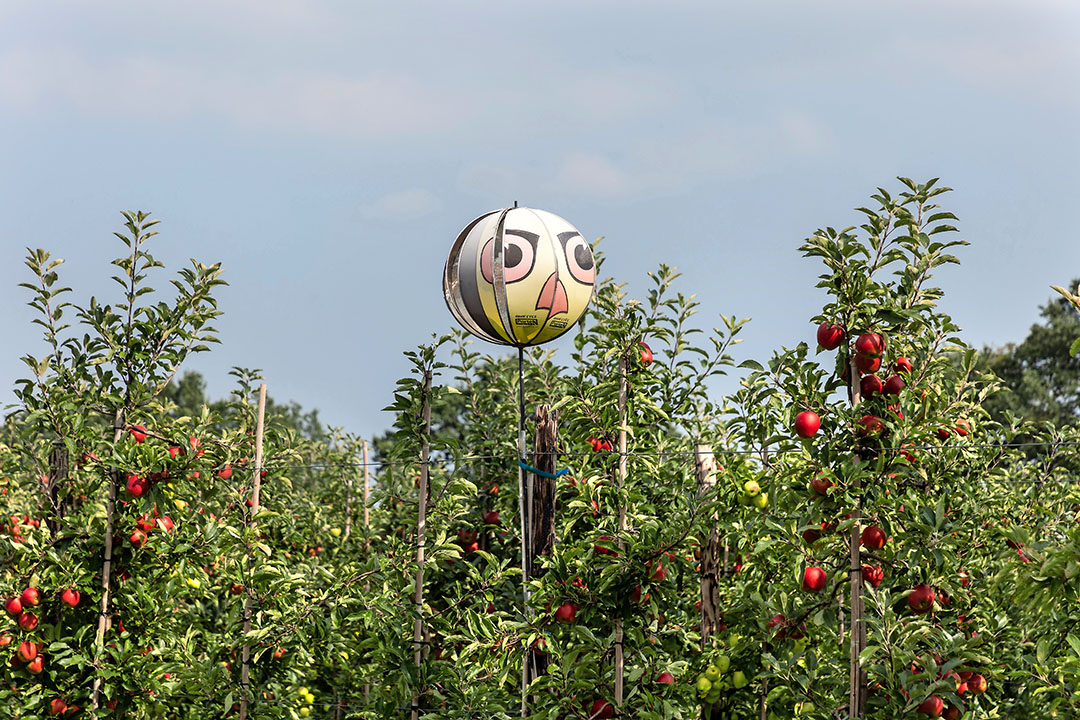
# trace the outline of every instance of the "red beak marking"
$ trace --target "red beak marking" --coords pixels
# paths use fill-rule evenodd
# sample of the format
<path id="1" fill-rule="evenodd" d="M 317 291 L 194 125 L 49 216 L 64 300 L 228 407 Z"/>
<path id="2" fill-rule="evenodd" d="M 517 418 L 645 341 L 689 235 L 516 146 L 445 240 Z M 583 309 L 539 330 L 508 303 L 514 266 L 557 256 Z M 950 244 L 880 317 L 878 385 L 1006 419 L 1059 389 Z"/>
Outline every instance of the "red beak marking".
<path id="1" fill-rule="evenodd" d="M 558 278 L 557 272 L 552 274 L 545 283 L 538 298 L 536 309 L 549 309 L 549 317 L 568 312 L 568 302 L 565 287 Z"/>

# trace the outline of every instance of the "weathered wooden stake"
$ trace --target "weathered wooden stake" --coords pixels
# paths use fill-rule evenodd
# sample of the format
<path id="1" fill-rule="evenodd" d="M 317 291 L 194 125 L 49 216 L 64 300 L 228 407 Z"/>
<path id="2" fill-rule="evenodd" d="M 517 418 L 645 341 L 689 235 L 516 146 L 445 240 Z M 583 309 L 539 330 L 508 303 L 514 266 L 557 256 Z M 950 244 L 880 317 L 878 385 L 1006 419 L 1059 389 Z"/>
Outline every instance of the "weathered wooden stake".
<path id="1" fill-rule="evenodd" d="M 414 626 L 414 663 L 419 681 L 422 658 L 424 625 L 422 612 L 426 519 L 429 472 L 431 409 L 430 404 L 432 377 L 432 370 L 426 370 L 424 374 L 424 385 L 422 393 L 423 432 L 421 438 L 419 504 L 417 527 L 417 565 L 414 600 L 416 615 Z M 413 693 L 411 715 L 412 720 L 419 720 L 419 690 L 415 689 Z"/>
<path id="2" fill-rule="evenodd" d="M 620 360 L 620 380 L 618 402 L 619 425 L 618 440 L 619 461 L 618 465 L 617 486 L 621 494 L 627 477 L 627 436 L 626 427 L 627 423 L 628 371 L 628 356 L 624 352 Z M 625 659 L 624 654 L 624 633 L 622 619 L 616 619 L 615 635 L 615 703 L 617 712 L 621 712 L 624 696 Z M 618 518 L 618 545 L 621 550 L 624 546 L 623 536 L 627 528 L 625 503 L 620 502 Z"/>
<path id="3" fill-rule="evenodd" d="M 257 524 L 256 516 L 260 508 L 260 501 L 266 397 L 266 384 L 262 383 L 259 388 L 256 423 L 255 454 L 255 461 L 253 473 L 253 487 L 251 512 L 244 518 L 251 533 L 255 531 Z M 245 639 L 242 651 L 241 683 L 242 693 L 239 715 L 239 720 L 246 720 L 250 690 L 250 645 L 246 639 L 251 630 L 253 588 L 245 588 L 243 635 Z M 254 557 L 254 548 L 249 548 L 248 557 Z"/>
<path id="4" fill-rule="evenodd" d="M 711 526 L 708 533 L 701 540 L 701 576 L 700 580 L 701 594 L 700 629 L 702 651 L 706 650 L 709 638 L 715 633 L 719 623 L 719 591 L 718 572 L 720 568 L 721 556 L 719 536 L 717 526 L 718 518 L 715 512 L 710 516 Z M 699 495 L 704 497 L 716 484 L 716 462 L 711 447 L 707 445 L 697 445 L 695 449 L 695 464 Z"/>
<path id="5" fill-rule="evenodd" d="M 535 563 L 538 557 L 551 556 L 555 540 L 554 528 L 555 514 L 556 480 L 529 472 L 527 481 L 529 485 L 528 494 L 530 500 L 528 526 L 530 531 L 528 572 L 530 580 L 542 577 L 547 571 Z M 532 465 L 542 471 L 554 475 L 557 467 L 557 418 L 548 405 L 540 405 L 535 412 L 535 439 Z M 526 665 L 529 682 L 546 673 L 549 662 L 548 653 L 528 648 Z"/>
<path id="6" fill-rule="evenodd" d="M 115 511 L 117 485 L 123 480 L 120 468 L 114 468 L 109 481 L 104 542 L 104 554 L 101 584 L 102 596 L 95 640 L 95 657 L 98 667 L 98 673 L 93 682 L 91 704 L 93 712 L 99 708 L 99 697 L 103 678 L 100 671 L 105 669 L 100 657 L 104 649 L 104 637 L 109 624 L 110 581 L 113 552 L 113 522 Z M 123 434 L 124 410 L 119 408 L 114 415 L 114 430 L 113 441 L 114 445 L 119 442 Z"/>

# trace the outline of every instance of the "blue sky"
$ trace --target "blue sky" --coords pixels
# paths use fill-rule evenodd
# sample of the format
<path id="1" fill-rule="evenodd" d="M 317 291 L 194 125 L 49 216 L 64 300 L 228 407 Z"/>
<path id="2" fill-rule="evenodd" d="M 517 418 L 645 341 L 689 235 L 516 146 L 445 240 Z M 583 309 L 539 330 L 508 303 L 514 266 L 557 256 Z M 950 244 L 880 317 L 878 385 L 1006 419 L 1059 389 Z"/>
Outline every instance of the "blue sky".
<path id="1" fill-rule="evenodd" d="M 944 199 L 971 245 L 938 279 L 948 293 L 944 303 L 975 345 L 1020 340 L 1055 285 L 1080 274 L 1080 239 L 1072 225 L 1080 187 L 1080 6 L 1071 0 L 684 2 L 680 1 L 372 3 L 277 0 L 190 0 L 184 3 L 69 2 L 0 2 L 0 329 L 0 387 L 22 375 L 21 354 L 43 352 L 26 303 L 24 247 L 43 247 L 68 260 L 62 270 L 78 301 L 109 296 L 108 266 L 122 209 L 147 209 L 163 220 L 155 254 L 173 268 L 192 258 L 223 262 L 230 286 L 221 292 L 223 346 L 189 364 L 206 375 L 214 396 L 227 393 L 229 366 L 264 368 L 272 395 L 321 409 L 325 420 L 368 435 L 384 428 L 393 381 L 406 370 L 400 353 L 453 325 L 441 297 L 441 269 L 454 236 L 475 215 L 517 201 L 564 215 L 588 237 L 605 236 L 606 270 L 641 293 L 646 272 L 665 262 L 683 269 L 682 290 L 699 294 L 703 325 L 722 313 L 752 318 L 738 356 L 766 358 L 773 348 L 814 338 L 809 319 L 823 299 L 813 286 L 819 267 L 795 250 L 820 225 L 848 226 L 875 186 L 895 187 L 894 176 L 939 177 L 957 191 Z"/>

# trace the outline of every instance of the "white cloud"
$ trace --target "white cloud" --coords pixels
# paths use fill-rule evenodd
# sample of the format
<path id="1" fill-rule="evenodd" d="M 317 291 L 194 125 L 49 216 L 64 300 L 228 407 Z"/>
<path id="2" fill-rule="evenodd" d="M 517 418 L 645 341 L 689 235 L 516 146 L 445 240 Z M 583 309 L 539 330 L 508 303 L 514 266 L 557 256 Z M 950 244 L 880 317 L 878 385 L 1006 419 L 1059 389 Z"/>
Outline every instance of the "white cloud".
<path id="1" fill-rule="evenodd" d="M 660 136 L 652 135 L 627 142 L 618 152 L 566 151 L 547 164 L 530 162 L 527 158 L 513 155 L 500 164 L 484 162 L 465 165 L 459 173 L 457 186 L 465 192 L 521 199 L 537 194 L 552 196 L 576 196 L 600 200 L 623 200 L 678 194 L 711 178 L 747 178 L 799 161 L 817 159 L 832 151 L 834 144 L 831 131 L 813 116 L 800 109 L 777 113 L 768 123 L 752 124 L 718 123 L 679 135 Z"/>
<path id="2" fill-rule="evenodd" d="M 352 76 L 319 74 L 265 74 L 255 79 L 211 64 L 172 62 L 148 56 L 90 60 L 74 53 L 24 49 L 0 54 L 0 106 L 31 112 L 39 110 L 54 111 L 58 105 L 97 117 L 131 117 L 173 122 L 206 115 L 224 118 L 246 129 L 300 130 L 356 139 L 378 139 L 443 130 L 459 121 L 466 121 L 453 95 L 423 84 L 408 75 L 375 71 Z"/>
<path id="3" fill-rule="evenodd" d="M 361 205 L 359 211 L 363 217 L 380 220 L 408 220 L 422 217 L 441 210 L 443 205 L 441 199 L 428 190 L 418 188 L 414 188 L 384 195 L 370 202 Z"/>

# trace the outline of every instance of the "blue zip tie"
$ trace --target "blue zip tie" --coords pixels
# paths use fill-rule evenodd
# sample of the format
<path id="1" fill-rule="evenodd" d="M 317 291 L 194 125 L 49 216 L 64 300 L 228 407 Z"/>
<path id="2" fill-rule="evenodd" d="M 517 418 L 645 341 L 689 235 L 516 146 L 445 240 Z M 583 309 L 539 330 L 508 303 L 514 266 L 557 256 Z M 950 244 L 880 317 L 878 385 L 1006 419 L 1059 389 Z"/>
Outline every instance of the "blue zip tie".
<path id="1" fill-rule="evenodd" d="M 550 479 L 555 479 L 570 472 L 570 470 L 565 468 L 557 471 L 553 474 L 534 467 L 519 459 L 518 463 L 520 467 L 534 474 Z"/>

